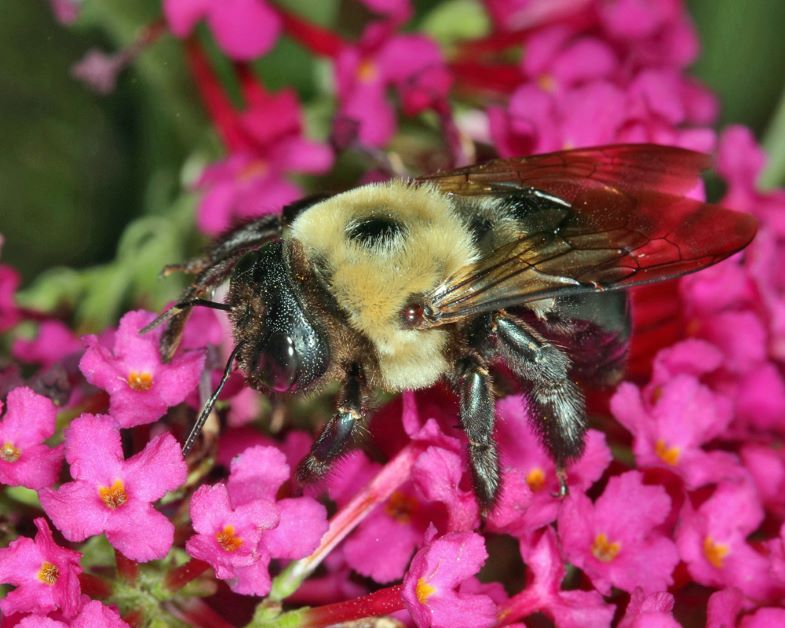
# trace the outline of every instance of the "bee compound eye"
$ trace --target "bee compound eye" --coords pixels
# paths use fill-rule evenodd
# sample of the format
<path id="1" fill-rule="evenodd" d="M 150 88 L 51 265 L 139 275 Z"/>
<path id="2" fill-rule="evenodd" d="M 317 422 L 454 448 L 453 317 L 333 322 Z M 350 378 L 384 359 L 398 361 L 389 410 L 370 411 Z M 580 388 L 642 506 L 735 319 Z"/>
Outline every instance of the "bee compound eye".
<path id="1" fill-rule="evenodd" d="M 272 332 L 260 349 L 256 365 L 259 379 L 270 388 L 277 392 L 285 392 L 293 390 L 293 385 L 297 377 L 299 366 L 299 360 L 294 339 L 290 335 L 283 332 Z"/>

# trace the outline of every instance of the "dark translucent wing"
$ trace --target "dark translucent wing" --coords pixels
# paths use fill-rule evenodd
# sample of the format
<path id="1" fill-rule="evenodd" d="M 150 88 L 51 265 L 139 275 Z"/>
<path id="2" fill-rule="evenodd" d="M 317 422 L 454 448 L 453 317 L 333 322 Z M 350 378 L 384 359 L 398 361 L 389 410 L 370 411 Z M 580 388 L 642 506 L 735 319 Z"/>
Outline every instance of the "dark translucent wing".
<path id="1" fill-rule="evenodd" d="M 668 279 L 712 265 L 744 247 L 753 238 L 757 224 L 751 216 L 679 196 L 696 185 L 699 170 L 706 165 L 707 157 L 682 149 L 645 145 L 624 145 L 556 153 L 524 159 L 501 161 L 428 179 L 444 191 L 461 195 L 500 195 L 506 186 L 538 188 L 567 202 L 572 206 L 535 212 L 529 220 L 524 217 L 521 237 L 460 271 L 425 297 L 428 326 L 449 323 L 470 315 L 516 305 L 543 298 L 622 288 Z"/>
<path id="2" fill-rule="evenodd" d="M 681 196 L 693 189 L 700 180 L 700 173 L 712 164 L 708 155 L 681 148 L 648 144 L 621 144 L 564 151 L 515 159 L 497 160 L 448 172 L 425 176 L 417 180 L 432 183 L 443 192 L 467 196 L 498 193 L 504 186 L 530 187 L 546 191 L 574 205 L 584 189 L 609 186 L 634 196 L 640 191 L 655 190 L 661 193 Z"/>

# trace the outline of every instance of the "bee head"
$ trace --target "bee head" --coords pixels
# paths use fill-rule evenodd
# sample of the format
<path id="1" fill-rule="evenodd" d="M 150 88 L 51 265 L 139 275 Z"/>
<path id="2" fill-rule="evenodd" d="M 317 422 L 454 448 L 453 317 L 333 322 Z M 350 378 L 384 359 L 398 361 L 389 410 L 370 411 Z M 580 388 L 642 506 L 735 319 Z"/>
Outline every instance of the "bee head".
<path id="1" fill-rule="evenodd" d="M 236 340 L 243 345 L 239 355 L 239 362 L 253 388 L 280 392 L 296 392 L 309 388 L 325 373 L 329 365 L 330 351 L 326 336 L 305 310 L 300 289 L 293 279 L 288 261 L 286 244 L 281 241 L 274 241 L 247 255 L 237 265 L 232 277 L 228 301 L 233 306 L 231 315 Z"/>

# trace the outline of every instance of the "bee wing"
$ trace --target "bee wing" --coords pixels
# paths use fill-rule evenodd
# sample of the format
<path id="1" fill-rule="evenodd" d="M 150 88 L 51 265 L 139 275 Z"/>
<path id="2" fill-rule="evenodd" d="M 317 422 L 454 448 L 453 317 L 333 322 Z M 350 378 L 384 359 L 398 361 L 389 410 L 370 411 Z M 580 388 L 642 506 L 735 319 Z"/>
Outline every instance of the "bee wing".
<path id="1" fill-rule="evenodd" d="M 712 265 L 746 246 L 755 234 L 756 222 L 751 216 L 679 196 L 696 185 L 699 171 L 707 165 L 708 157 L 683 149 L 646 145 L 624 145 L 562 152 L 522 159 L 496 161 L 479 167 L 423 178 L 444 192 L 462 195 L 500 195 L 517 188 L 535 188 L 558 198 L 564 205 L 555 204 L 547 211 L 533 211 L 530 218 L 522 219 L 522 236 L 458 272 L 424 298 L 426 326 L 442 325 L 469 316 L 544 298 L 624 288 L 673 278 Z"/>

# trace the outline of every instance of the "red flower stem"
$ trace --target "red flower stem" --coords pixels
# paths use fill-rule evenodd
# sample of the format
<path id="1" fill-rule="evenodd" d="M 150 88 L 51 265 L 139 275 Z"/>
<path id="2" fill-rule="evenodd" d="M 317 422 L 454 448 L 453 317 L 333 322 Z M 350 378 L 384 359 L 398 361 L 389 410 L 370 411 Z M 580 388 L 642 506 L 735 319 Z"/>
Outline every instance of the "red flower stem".
<path id="1" fill-rule="evenodd" d="M 138 577 L 139 573 L 139 566 L 137 562 L 128 558 L 115 549 L 115 559 L 117 572 L 120 577 L 130 584 L 134 583 Z"/>
<path id="2" fill-rule="evenodd" d="M 233 624 L 229 623 L 215 610 L 198 597 L 191 597 L 168 606 L 168 609 L 176 618 L 187 625 L 208 628 L 232 628 Z"/>
<path id="3" fill-rule="evenodd" d="M 236 112 L 211 66 L 207 57 L 198 41 L 192 38 L 186 41 L 186 51 L 190 69 L 206 109 L 227 149 L 231 151 L 242 150 L 246 144 L 237 124 Z"/>
<path id="4" fill-rule="evenodd" d="M 78 578 L 82 592 L 92 598 L 99 599 L 104 599 L 110 596 L 112 591 L 109 585 L 102 579 L 94 575 L 87 573 L 81 573 Z"/>
<path id="5" fill-rule="evenodd" d="M 327 29 L 306 21 L 300 17 L 279 7 L 274 7 L 282 20 L 284 28 L 288 35 L 312 52 L 319 55 L 334 58 L 340 53 L 347 44 L 342 38 Z"/>
<path id="6" fill-rule="evenodd" d="M 404 608 L 404 603 L 401 596 L 402 586 L 399 584 L 376 591 L 368 595 L 351 600 L 327 605 L 310 609 L 305 613 L 301 627 L 314 628 L 371 617 L 388 615 Z"/>
<path id="7" fill-rule="evenodd" d="M 519 619 L 530 615 L 540 610 L 542 596 L 535 591 L 531 591 L 528 587 L 511 598 L 505 603 L 499 607 L 497 617 L 499 621 L 499 625 L 504 625 L 515 622 Z"/>
<path id="8" fill-rule="evenodd" d="M 172 570 L 166 575 L 165 582 L 168 589 L 173 592 L 180 589 L 210 568 L 209 564 L 203 561 L 193 558 L 191 558 L 188 562 L 183 565 Z"/>
<path id="9" fill-rule="evenodd" d="M 451 108 L 447 99 L 442 99 L 434 105 L 434 109 L 438 115 L 443 134 L 451 159 L 451 167 L 456 168 L 468 165 L 470 160 L 464 148 L 460 132 L 455 122 Z"/>
<path id="10" fill-rule="evenodd" d="M 375 478 L 332 518 L 327 531 L 323 537 L 319 546 L 310 556 L 292 563 L 275 579 L 268 599 L 273 602 L 280 602 L 296 590 L 299 586 L 319 565 L 335 546 L 339 543 L 369 515 L 377 505 L 383 502 L 402 484 L 409 478 L 412 466 L 421 451 L 419 445 L 411 443 L 405 447 L 379 472 Z"/>
<path id="11" fill-rule="evenodd" d="M 234 63 L 234 70 L 243 93 L 247 107 L 249 102 L 256 100 L 260 100 L 267 96 L 267 91 L 247 63 Z"/>
<path id="12" fill-rule="evenodd" d="M 471 89 L 479 89 L 493 91 L 503 95 L 507 95 L 524 82 L 524 74 L 518 66 L 498 63 L 486 63 L 475 61 L 457 61 L 449 63 L 449 68 L 460 87 Z"/>

